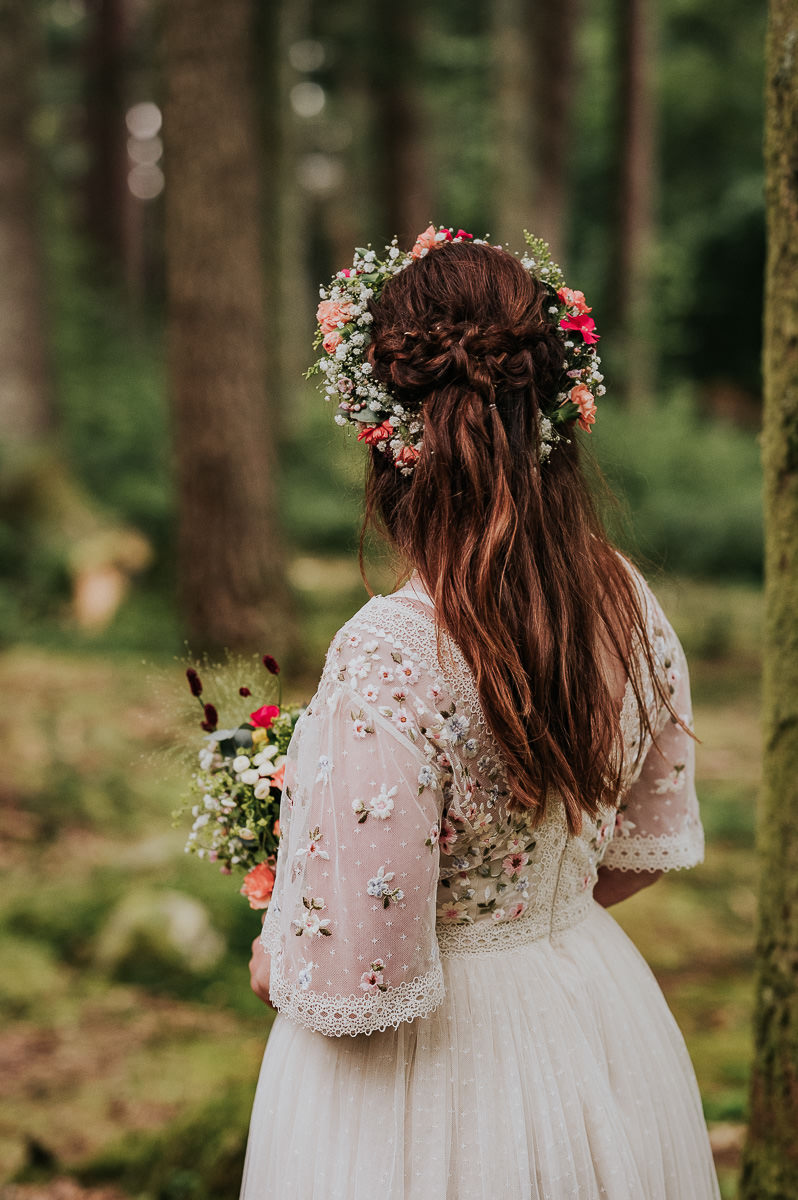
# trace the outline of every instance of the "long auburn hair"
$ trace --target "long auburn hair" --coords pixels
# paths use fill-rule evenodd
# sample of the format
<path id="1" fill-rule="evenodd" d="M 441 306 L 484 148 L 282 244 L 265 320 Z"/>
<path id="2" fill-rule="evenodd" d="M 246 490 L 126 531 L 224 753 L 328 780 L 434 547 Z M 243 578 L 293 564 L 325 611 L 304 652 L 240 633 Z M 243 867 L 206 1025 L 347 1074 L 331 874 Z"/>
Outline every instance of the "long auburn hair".
<path id="1" fill-rule="evenodd" d="M 549 796 L 561 797 L 570 831 L 579 832 L 583 817 L 618 799 L 623 771 L 618 705 L 601 664 L 609 649 L 616 655 L 634 689 L 642 729 L 652 732 L 644 698 L 640 653 L 649 676 L 658 687 L 640 596 L 628 566 L 606 537 L 580 466 L 579 434 L 558 445 L 542 467 L 538 458 L 538 413 L 557 396 L 562 372 L 562 339 L 546 314 L 552 295 L 511 254 L 496 247 L 466 242 L 437 246 L 388 281 L 372 308 L 373 324 L 368 356 L 375 376 L 412 407 L 423 406 L 422 448 L 412 476 L 400 474 L 389 455 L 371 447 L 361 545 L 370 522 L 387 535 L 404 560 L 415 567 L 435 603 L 439 650 L 443 630 L 459 646 L 473 672 L 483 712 L 502 753 L 512 805 L 536 810 L 535 821 L 542 819 Z"/>

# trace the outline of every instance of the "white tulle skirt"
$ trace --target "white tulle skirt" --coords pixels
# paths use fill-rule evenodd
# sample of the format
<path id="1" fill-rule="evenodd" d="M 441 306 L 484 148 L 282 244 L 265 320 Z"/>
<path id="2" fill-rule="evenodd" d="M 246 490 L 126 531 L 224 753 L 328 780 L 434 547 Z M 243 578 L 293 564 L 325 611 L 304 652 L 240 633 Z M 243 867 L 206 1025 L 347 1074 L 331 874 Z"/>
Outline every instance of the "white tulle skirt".
<path id="1" fill-rule="evenodd" d="M 649 966 L 609 913 L 596 904 L 585 919 L 565 932 L 508 949 L 443 956 L 447 1000 L 432 1016 L 371 1036 L 328 1038 L 277 1015 L 266 1049 L 253 1109 L 241 1200 L 613 1200 L 717 1200 L 720 1196 L 694 1071 L 681 1034 Z"/>

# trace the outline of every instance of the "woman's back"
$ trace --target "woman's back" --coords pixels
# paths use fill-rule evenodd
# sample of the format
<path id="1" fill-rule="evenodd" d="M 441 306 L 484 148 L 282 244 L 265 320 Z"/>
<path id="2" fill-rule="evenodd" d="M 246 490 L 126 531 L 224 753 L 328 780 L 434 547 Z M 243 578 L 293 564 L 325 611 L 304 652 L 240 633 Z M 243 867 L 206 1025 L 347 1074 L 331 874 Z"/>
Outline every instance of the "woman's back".
<path id="1" fill-rule="evenodd" d="M 700 862 L 704 845 L 694 788 L 689 684 L 681 646 L 647 585 L 606 540 L 581 473 L 576 425 L 589 432 L 603 387 L 594 348 L 598 336 L 581 292 L 572 292 L 534 238 L 526 259 L 431 227 L 403 259 L 395 245 L 380 264 L 372 252 L 357 252 L 351 269 L 337 275 L 319 310 L 326 392 L 371 449 L 367 505 L 414 576 L 394 595 L 374 597 L 335 635 L 317 692 L 297 725 L 287 756 L 275 890 L 261 933 L 275 1018 L 254 1109 L 242 1200 L 373 1200 L 700 1200 L 719 1197 L 695 1076 L 682 1039 L 652 973 L 593 892 L 629 872 L 656 873 Z"/>

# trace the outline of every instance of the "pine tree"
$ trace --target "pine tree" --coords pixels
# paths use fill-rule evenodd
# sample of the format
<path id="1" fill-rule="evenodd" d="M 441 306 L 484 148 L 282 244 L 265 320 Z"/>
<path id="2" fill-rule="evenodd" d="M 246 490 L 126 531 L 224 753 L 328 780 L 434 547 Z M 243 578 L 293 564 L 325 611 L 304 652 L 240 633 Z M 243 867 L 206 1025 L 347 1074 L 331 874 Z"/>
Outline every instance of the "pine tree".
<path id="1" fill-rule="evenodd" d="M 745 1152 L 741 1195 L 744 1200 L 791 1200 L 798 1195 L 798 619 L 798 307 L 798 0 L 770 0 L 767 46 L 765 158 L 768 241 L 763 365 L 765 398 L 763 440 L 766 531 L 766 629 L 764 663 L 764 780 L 759 815 L 760 894 L 759 898 L 758 971 L 750 1126 Z"/>
<path id="2" fill-rule="evenodd" d="M 260 234 L 260 160 L 252 73 L 253 0 L 184 0 L 164 7 L 167 90 L 164 124 L 169 369 L 178 495 L 178 574 L 181 605 L 192 648 L 256 647 L 280 654 L 288 632 L 281 554 L 276 525 L 274 420 L 270 416 L 266 386 L 264 295 Z"/>

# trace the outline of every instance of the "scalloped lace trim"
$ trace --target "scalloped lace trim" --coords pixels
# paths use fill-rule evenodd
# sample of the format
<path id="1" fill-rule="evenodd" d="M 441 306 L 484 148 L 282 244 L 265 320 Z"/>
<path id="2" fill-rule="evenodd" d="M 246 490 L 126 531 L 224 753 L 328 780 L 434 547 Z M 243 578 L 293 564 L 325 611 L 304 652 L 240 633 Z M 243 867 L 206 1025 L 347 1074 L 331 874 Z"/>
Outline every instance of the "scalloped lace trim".
<path id="1" fill-rule="evenodd" d="M 600 864 L 615 869 L 636 871 L 669 870 L 693 867 L 704 860 L 704 834 L 701 827 L 694 830 L 670 835 L 651 835 L 631 836 L 627 838 L 615 837 L 611 840 Z"/>
<path id="2" fill-rule="evenodd" d="M 261 942 L 272 958 L 272 978 L 270 982 L 270 1000 L 279 1012 L 297 1023 L 328 1036 L 354 1036 L 384 1031 L 389 1028 L 398 1028 L 402 1023 L 430 1015 L 445 999 L 445 989 L 442 966 L 439 961 L 423 975 L 389 988 L 386 992 L 356 996 L 332 996 L 310 990 L 305 991 L 281 977 L 279 969 L 279 934 L 266 919 L 261 934 Z"/>

